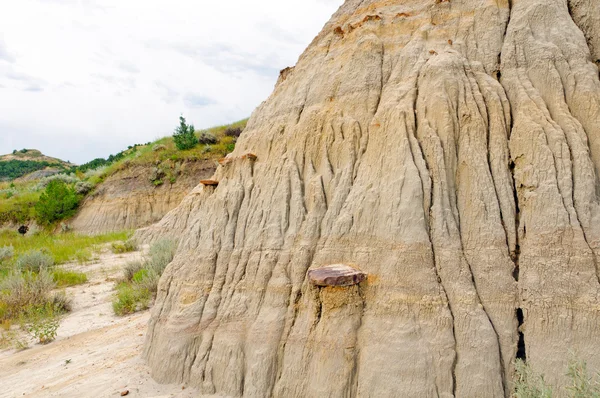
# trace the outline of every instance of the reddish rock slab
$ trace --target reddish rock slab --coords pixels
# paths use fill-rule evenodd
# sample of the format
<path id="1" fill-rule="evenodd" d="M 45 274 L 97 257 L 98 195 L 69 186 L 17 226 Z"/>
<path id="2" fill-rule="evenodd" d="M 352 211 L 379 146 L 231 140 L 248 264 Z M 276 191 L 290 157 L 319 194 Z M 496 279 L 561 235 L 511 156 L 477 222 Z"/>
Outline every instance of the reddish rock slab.
<path id="1" fill-rule="evenodd" d="M 252 161 L 255 161 L 257 159 L 257 155 L 256 155 L 252 153 L 248 153 L 242 156 L 243 159 L 248 159 Z"/>
<path id="2" fill-rule="evenodd" d="M 313 269 L 308 271 L 308 276 L 312 285 L 318 286 L 349 286 L 361 283 L 363 281 L 367 278 L 367 274 L 359 270 L 343 264 L 335 264 Z"/>
<path id="3" fill-rule="evenodd" d="M 218 181 L 214 180 L 201 180 L 200 183 L 206 186 L 216 186 L 220 183 Z"/>

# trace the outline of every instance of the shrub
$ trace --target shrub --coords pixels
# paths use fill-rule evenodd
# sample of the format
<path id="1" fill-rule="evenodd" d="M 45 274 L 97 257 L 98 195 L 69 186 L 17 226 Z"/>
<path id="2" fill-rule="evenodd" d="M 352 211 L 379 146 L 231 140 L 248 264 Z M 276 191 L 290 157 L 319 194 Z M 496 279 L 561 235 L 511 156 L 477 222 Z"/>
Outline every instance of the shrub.
<path id="1" fill-rule="evenodd" d="M 55 286 L 54 282 L 51 275 L 44 270 L 38 274 L 31 272 L 20 273 L 14 272 L 2 280 L 0 284 L 0 316 L 4 319 L 9 319 L 16 318 L 33 310 L 43 308 L 49 305 L 51 309 L 50 292 Z"/>
<path id="2" fill-rule="evenodd" d="M 75 191 L 77 194 L 84 195 L 88 194 L 93 188 L 93 185 L 88 182 L 80 181 L 75 184 Z"/>
<path id="3" fill-rule="evenodd" d="M 35 185 L 34 190 L 38 190 L 46 188 L 51 182 L 55 181 L 59 181 L 64 183 L 68 185 L 75 184 L 80 181 L 76 176 L 62 173 L 61 174 L 57 174 L 47 177 L 41 179 L 40 182 Z"/>
<path id="4" fill-rule="evenodd" d="M 80 201 L 80 197 L 75 191 L 62 181 L 58 180 L 52 180 L 47 186 L 44 193 L 40 196 L 40 200 L 35 204 L 36 216 L 39 223 L 44 225 L 48 225 L 54 222 L 74 215 Z"/>
<path id="5" fill-rule="evenodd" d="M 213 145 L 217 143 L 218 143 L 218 141 L 217 137 L 213 134 L 209 132 L 202 132 L 198 140 L 199 143 L 205 145 Z"/>
<path id="6" fill-rule="evenodd" d="M 22 272 L 26 271 L 38 273 L 49 270 L 54 264 L 54 259 L 48 254 L 44 253 L 40 250 L 29 250 L 18 257 L 15 264 L 16 268 Z"/>
<path id="7" fill-rule="evenodd" d="M 149 257 L 147 260 L 145 268 L 155 271 L 160 277 L 166 267 L 173 259 L 175 255 L 177 247 L 176 243 L 172 240 L 168 239 L 161 239 L 150 246 L 149 253 Z"/>
<path id="8" fill-rule="evenodd" d="M 68 312 L 72 311 L 72 299 L 66 295 L 63 291 L 53 294 L 49 302 L 55 312 L 61 313 Z"/>
<path id="9" fill-rule="evenodd" d="M 233 128 L 229 127 L 231 128 L 227 128 L 224 133 L 225 135 L 225 136 L 238 138 L 241 134 L 242 133 L 242 129 L 239 127 Z"/>
<path id="10" fill-rule="evenodd" d="M 597 380 L 593 380 L 589 375 L 587 368 L 587 364 L 585 362 L 578 360 L 571 360 L 568 365 L 567 376 L 571 379 L 571 384 L 565 388 L 569 391 L 569 395 L 574 398 L 600 398 L 600 386 Z"/>
<path id="11" fill-rule="evenodd" d="M 138 250 L 138 246 L 134 239 L 129 239 L 123 242 L 113 242 L 111 245 L 111 251 L 116 254 L 131 252 L 136 251 Z"/>
<path id="12" fill-rule="evenodd" d="M 0 247 L 0 263 L 5 262 L 3 261 L 10 260 L 14 255 L 14 250 L 13 246 L 3 246 L 5 247 Z"/>
<path id="13" fill-rule="evenodd" d="M 151 296 L 149 291 L 138 286 L 126 283 L 122 283 L 117 286 L 117 293 L 116 298 L 113 302 L 113 309 L 116 315 L 126 315 L 148 308 Z"/>
<path id="14" fill-rule="evenodd" d="M 142 262 L 138 261 L 131 261 L 133 262 L 128 262 L 125 266 L 123 271 L 124 273 L 124 279 L 127 281 L 132 281 L 135 274 L 137 273 L 144 268 L 144 264 Z"/>
<path id="15" fill-rule="evenodd" d="M 195 135 L 195 130 L 193 125 L 187 125 L 184 117 L 180 115 L 180 125 L 175 131 L 173 135 L 173 139 L 177 149 L 182 150 L 186 150 L 195 147 L 198 142 L 198 140 Z"/>
<path id="16" fill-rule="evenodd" d="M 516 376 L 514 398 L 552 398 L 552 389 L 548 386 L 546 384 L 542 376 L 535 374 L 529 366 L 521 359 L 517 359 L 515 366 Z"/>

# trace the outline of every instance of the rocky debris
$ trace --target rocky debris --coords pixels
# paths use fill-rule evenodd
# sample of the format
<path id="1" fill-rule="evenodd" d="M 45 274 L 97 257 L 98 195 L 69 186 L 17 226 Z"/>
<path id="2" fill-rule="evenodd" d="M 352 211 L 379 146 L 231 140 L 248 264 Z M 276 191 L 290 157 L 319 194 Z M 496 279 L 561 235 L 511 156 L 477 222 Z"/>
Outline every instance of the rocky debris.
<path id="1" fill-rule="evenodd" d="M 335 264 L 313 269 L 308 271 L 308 278 L 313 285 L 325 287 L 326 286 L 349 286 L 361 283 L 363 281 L 367 279 L 367 274 L 347 265 L 341 264 Z"/>
<path id="2" fill-rule="evenodd" d="M 577 352 L 593 374 L 600 369 L 600 287 L 596 261 L 600 253 L 600 84 L 597 61 L 600 15 L 596 0 L 537 0 L 517 1 L 347 0 L 305 51 L 292 72 L 254 112 L 231 157 L 253 152 L 261 159 L 251 168 L 237 163 L 218 168 L 212 179 L 228 182 L 216 190 L 196 190 L 158 224 L 137 234 L 148 241 L 165 235 L 180 237 L 179 253 L 163 275 L 148 332 L 145 356 L 157 380 L 191 383 L 208 395 L 259 397 L 381 396 L 416 397 L 510 397 L 516 358 L 523 358 L 557 390 L 567 382 L 565 371 L 571 352 Z M 371 276 L 368 284 L 337 289 L 313 289 L 307 281 L 307 271 L 316 265 L 353 263 Z"/>
<path id="3" fill-rule="evenodd" d="M 129 390 L 125 390 L 121 392 L 120 395 L 121 396 L 125 396 L 129 395 Z"/>

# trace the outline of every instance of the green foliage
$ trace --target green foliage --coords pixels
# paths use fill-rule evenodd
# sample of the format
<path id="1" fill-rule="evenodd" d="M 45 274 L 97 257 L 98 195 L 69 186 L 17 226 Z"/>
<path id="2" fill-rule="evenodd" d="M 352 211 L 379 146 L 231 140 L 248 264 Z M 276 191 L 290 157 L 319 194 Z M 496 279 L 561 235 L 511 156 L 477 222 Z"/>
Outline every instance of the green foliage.
<path id="1" fill-rule="evenodd" d="M 571 380 L 571 384 L 566 388 L 570 397 L 575 398 L 600 398 L 600 386 L 597 380 L 593 380 L 589 375 L 586 362 L 574 359 L 569 362 L 567 374 Z"/>
<path id="2" fill-rule="evenodd" d="M 88 279 L 86 274 L 84 273 L 62 269 L 55 269 L 52 273 L 52 277 L 57 287 L 68 287 L 86 283 Z"/>
<path id="3" fill-rule="evenodd" d="M 193 125 L 187 125 L 184 117 L 180 115 L 180 124 L 173 134 L 173 139 L 177 149 L 182 150 L 186 150 L 194 148 L 197 144 L 198 140 L 195 135 L 195 130 Z"/>
<path id="4" fill-rule="evenodd" d="M 54 340 L 56 337 L 59 326 L 60 325 L 59 320 L 53 317 L 49 318 L 41 317 L 35 317 L 32 321 L 27 327 L 27 331 L 41 344 L 46 344 Z"/>
<path id="5" fill-rule="evenodd" d="M 166 267 L 174 258 L 177 248 L 177 244 L 173 240 L 167 239 L 161 239 L 150 246 L 149 252 L 145 267 L 146 268 L 155 272 L 159 275 L 161 275 Z"/>
<path id="6" fill-rule="evenodd" d="M 17 259 L 15 263 L 15 267 L 21 272 L 32 272 L 39 273 L 42 271 L 48 271 L 54 264 L 54 260 L 51 255 L 45 253 L 40 250 L 30 250 L 25 253 L 21 254 Z"/>
<path id="7" fill-rule="evenodd" d="M 50 293 L 55 286 L 50 273 L 43 271 L 38 274 L 31 272 L 19 273 L 21 272 L 14 272 L 0 282 L 0 320 L 17 318 L 30 315 L 34 311 L 38 311 L 40 308 L 51 307 L 52 301 Z"/>
<path id="8" fill-rule="evenodd" d="M 552 398 L 552 389 L 548 386 L 546 384 L 542 376 L 535 374 L 529 366 L 521 359 L 517 359 L 515 366 L 516 376 L 514 398 Z"/>
<path id="9" fill-rule="evenodd" d="M 48 161 L 44 161 L 22 160 L 12 159 L 7 161 L 0 161 L 0 180 L 10 180 L 15 179 L 35 171 L 41 170 L 51 165 Z M 53 166 L 58 166 L 58 164 L 52 164 Z"/>
<path id="10" fill-rule="evenodd" d="M 136 241 L 130 238 L 129 240 L 118 242 L 113 242 L 111 245 L 111 251 L 116 254 L 131 252 L 138 250 L 138 246 Z"/>
<path id="11" fill-rule="evenodd" d="M 113 310 L 118 315 L 124 315 L 148 308 L 149 303 L 153 296 L 157 291 L 158 282 L 164 270 L 174 257 L 177 246 L 175 242 L 167 239 L 163 239 L 154 243 L 150 248 L 147 258 L 142 262 L 131 262 L 126 265 L 124 269 L 124 273 L 125 281 L 121 283 L 117 286 L 117 293 L 113 303 Z"/>
<path id="12" fill-rule="evenodd" d="M 573 398 L 600 398 L 600 391 L 599 374 L 594 378 L 590 377 L 588 372 L 586 363 L 580 360 L 574 358 L 569 361 L 566 374 L 571 382 L 561 390 L 558 395 Z M 553 391 L 551 387 L 547 385 L 542 375 L 538 375 L 531 369 L 529 365 L 520 359 L 515 362 L 515 375 L 514 392 L 513 397 L 518 398 L 553 398 Z"/>
<path id="13" fill-rule="evenodd" d="M 36 218 L 39 223 L 43 225 L 48 225 L 54 222 L 74 215 L 81 198 L 75 191 L 61 180 L 53 180 L 48 184 L 44 193 L 43 192 L 35 206 L 36 214 Z"/>
<path id="14" fill-rule="evenodd" d="M 144 264 L 140 261 L 131 261 L 126 264 L 123 270 L 125 282 L 126 281 L 128 282 L 133 280 L 133 278 L 136 273 L 144 268 Z"/>
<path id="15" fill-rule="evenodd" d="M 134 273 L 132 278 L 132 282 L 139 284 L 142 283 L 143 280 L 148 277 L 148 270 L 146 269 L 141 269 Z"/>
<path id="16" fill-rule="evenodd" d="M 115 241 L 128 239 L 130 232 L 126 231 L 116 232 L 90 236 L 78 234 L 72 232 L 56 235 L 46 232 L 41 232 L 33 234 L 29 234 L 24 237 L 20 236 L 16 231 L 8 230 L 0 230 L 0 242 L 13 247 L 17 257 L 24 253 L 31 250 L 42 250 L 47 254 L 54 258 L 56 264 L 61 264 L 81 258 L 88 259 L 92 253 L 101 251 L 101 245 Z"/>
<path id="17" fill-rule="evenodd" d="M 117 294 L 115 299 L 113 302 L 113 309 L 116 314 L 121 316 L 133 313 L 148 308 L 151 297 L 151 295 L 149 291 L 138 286 L 137 284 L 122 283 L 117 286 Z"/>

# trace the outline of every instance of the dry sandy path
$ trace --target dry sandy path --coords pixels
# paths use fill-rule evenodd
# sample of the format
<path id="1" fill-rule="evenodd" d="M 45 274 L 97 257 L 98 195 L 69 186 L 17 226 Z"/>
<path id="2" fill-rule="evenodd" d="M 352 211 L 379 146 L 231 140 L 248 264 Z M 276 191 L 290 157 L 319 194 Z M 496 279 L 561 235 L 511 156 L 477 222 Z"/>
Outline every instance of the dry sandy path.
<path id="1" fill-rule="evenodd" d="M 111 303 L 115 279 L 121 275 L 121 269 L 126 262 L 141 257 L 140 252 L 118 255 L 103 253 L 95 264 L 71 267 L 87 273 L 89 283 L 66 289 L 67 294 L 73 298 L 73 311 L 62 319 L 56 340 L 48 345 L 40 345 L 30 341 L 30 348 L 24 351 L 8 350 L 0 351 L 0 397 L 119 397 L 122 391 L 129 391 L 128 397 L 194 397 L 199 395 L 196 390 L 177 385 L 160 385 L 150 378 L 148 369 L 140 358 L 145 337 L 149 311 L 119 318 L 113 314 Z"/>

